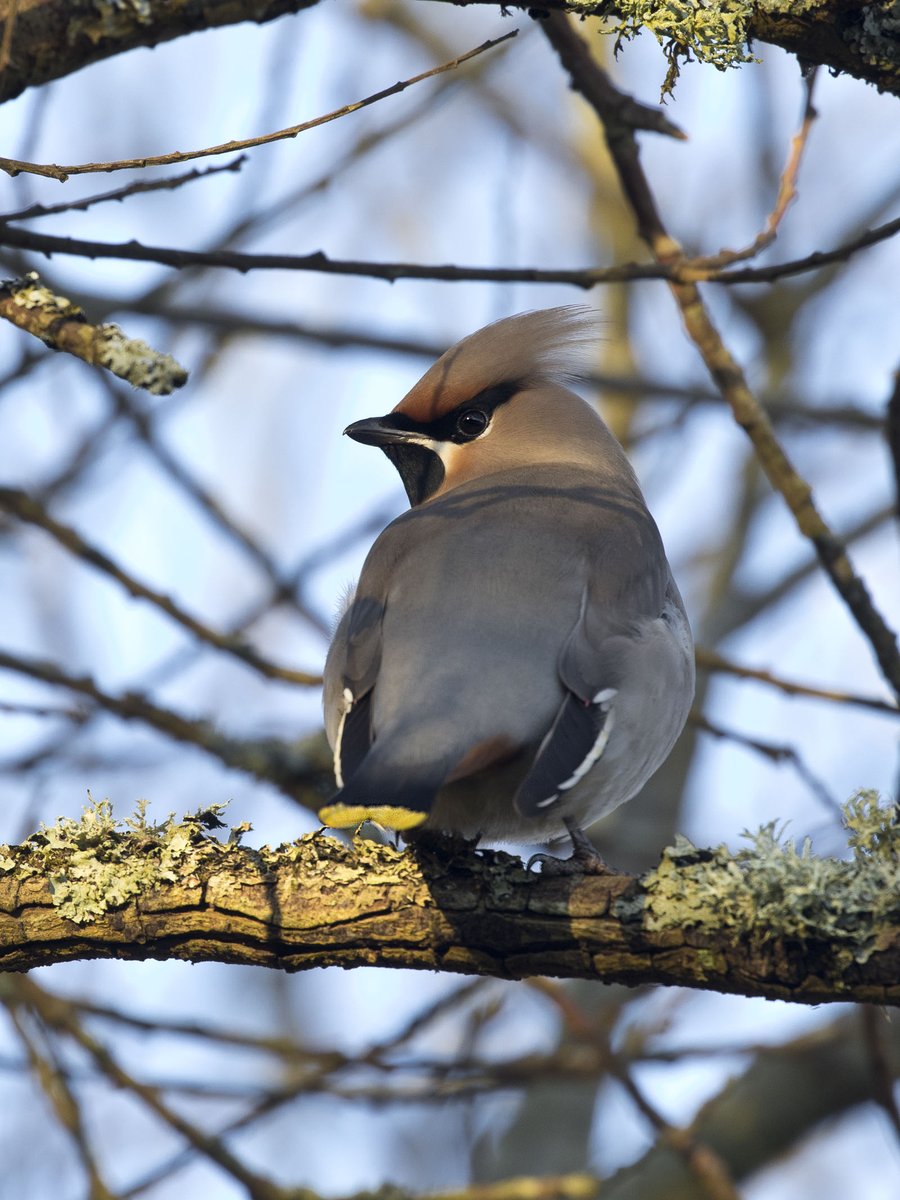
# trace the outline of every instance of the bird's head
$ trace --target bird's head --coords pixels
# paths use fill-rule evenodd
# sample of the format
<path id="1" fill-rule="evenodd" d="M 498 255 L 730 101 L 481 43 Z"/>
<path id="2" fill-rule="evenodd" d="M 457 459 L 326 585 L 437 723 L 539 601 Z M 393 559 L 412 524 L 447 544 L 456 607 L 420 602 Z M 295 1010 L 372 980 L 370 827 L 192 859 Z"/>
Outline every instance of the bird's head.
<path id="1" fill-rule="evenodd" d="M 356 441 L 381 447 L 398 471 L 413 507 L 465 482 L 514 468 L 551 463 L 631 473 L 620 448 L 594 409 L 563 384 L 581 372 L 585 350 L 596 340 L 595 313 L 579 305 L 525 313 L 495 322 L 457 343 L 440 357 L 389 415 L 354 422 L 344 431 Z"/>

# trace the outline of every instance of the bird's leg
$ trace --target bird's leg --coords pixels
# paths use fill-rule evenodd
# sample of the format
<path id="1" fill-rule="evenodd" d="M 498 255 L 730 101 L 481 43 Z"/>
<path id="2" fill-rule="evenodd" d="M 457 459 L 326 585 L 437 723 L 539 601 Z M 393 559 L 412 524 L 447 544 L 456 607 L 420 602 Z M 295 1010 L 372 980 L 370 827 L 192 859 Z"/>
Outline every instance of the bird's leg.
<path id="1" fill-rule="evenodd" d="M 541 853 L 532 856 L 528 861 L 526 869 L 530 870 L 533 863 L 541 862 L 541 875 L 554 876 L 565 876 L 582 874 L 599 875 L 609 873 L 611 869 L 599 854 L 582 828 L 572 819 L 564 817 L 564 823 L 572 841 L 572 853 L 569 858 L 561 859 L 549 854 Z"/>

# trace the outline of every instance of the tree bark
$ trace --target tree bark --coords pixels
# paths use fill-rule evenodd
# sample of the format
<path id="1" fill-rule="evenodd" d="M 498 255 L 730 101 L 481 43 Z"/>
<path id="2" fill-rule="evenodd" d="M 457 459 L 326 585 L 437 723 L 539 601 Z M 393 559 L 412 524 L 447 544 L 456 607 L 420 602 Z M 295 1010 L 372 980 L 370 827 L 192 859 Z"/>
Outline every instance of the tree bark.
<path id="1" fill-rule="evenodd" d="M 138 47 L 149 47 L 190 33 L 246 21 L 261 23 L 313 6 L 319 0 L 152 0 L 59 0 L 7 0 L 0 9 L 8 51 L 0 79 L 0 102 L 12 99 L 31 86 L 39 86 L 101 60 Z"/>
<path id="2" fill-rule="evenodd" d="M 723 0 L 715 9 L 696 3 L 685 17 L 685 9 L 648 5 L 645 0 L 627 0 L 575 3 L 570 0 L 544 0 L 539 9 L 572 11 L 624 21 L 635 29 L 645 24 L 667 49 L 721 65 L 746 60 L 745 47 L 759 41 L 793 52 L 803 64 L 818 64 L 874 84 L 880 90 L 900 95 L 900 21 L 890 0 L 867 3 L 854 0 Z M 143 0 L 7 0 L 0 13 L 13 26 L 5 40 L 9 47 L 0 77 L 0 102 L 11 99 L 31 86 L 39 86 L 95 62 L 140 46 L 148 47 L 194 32 L 245 21 L 261 23 L 313 6 L 319 0 L 156 0 L 151 4 Z M 530 0 L 512 0 L 504 8 L 537 11 Z M 499 0 L 464 0 L 500 8 Z"/>
<path id="3" fill-rule="evenodd" d="M 697 851 L 684 842 L 664 855 L 659 869 L 639 878 L 621 874 L 553 877 L 527 872 L 519 860 L 505 853 L 452 846 L 393 848 L 358 839 L 351 847 L 323 834 L 307 835 L 292 845 L 254 850 L 216 840 L 198 818 L 152 827 L 132 821 L 126 834 L 113 829 L 100 805 L 77 822 L 66 820 L 17 847 L 0 848 L 0 969 L 18 971 L 61 961 L 98 958 L 173 959 L 252 964 L 292 971 L 329 965 L 400 967 L 514 978 L 545 975 L 638 985 L 660 983 L 811 1003 L 854 1000 L 900 1005 L 900 914 L 896 892 L 866 876 L 866 865 L 755 850 L 736 860 L 725 851 Z"/>

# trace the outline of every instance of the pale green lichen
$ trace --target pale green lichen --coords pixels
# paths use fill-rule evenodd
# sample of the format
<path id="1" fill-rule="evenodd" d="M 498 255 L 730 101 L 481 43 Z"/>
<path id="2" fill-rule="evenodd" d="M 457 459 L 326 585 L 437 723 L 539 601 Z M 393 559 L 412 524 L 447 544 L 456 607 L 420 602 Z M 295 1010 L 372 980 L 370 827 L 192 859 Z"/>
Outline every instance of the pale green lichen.
<path id="1" fill-rule="evenodd" d="M 783 840 L 772 823 L 749 837 L 750 847 L 733 855 L 724 845 L 712 850 L 699 850 L 682 836 L 664 853 L 659 868 L 644 880 L 644 919 L 650 931 L 676 928 L 732 928 L 736 936 L 749 937 L 762 945 L 774 939 L 822 939 L 843 950 L 848 959 L 864 963 L 880 946 L 880 931 L 894 928 L 900 919 L 900 819 L 896 805 L 882 804 L 876 792 L 861 791 L 844 805 L 844 820 L 852 857 L 848 860 L 815 857 L 807 840 L 799 849 L 792 840 Z"/>
<path id="2" fill-rule="evenodd" d="M 115 324 L 91 325 L 80 307 L 43 284 L 37 272 L 32 271 L 18 279 L 3 281 L 0 285 L 0 299 L 9 298 L 14 308 L 38 314 L 39 320 L 16 319 L 16 315 L 3 314 L 53 349 L 62 349 L 90 363 L 104 368 L 137 388 L 141 388 L 155 395 L 168 395 L 188 382 L 188 372 L 169 354 L 156 350 L 140 339 L 130 338 Z M 66 329 L 70 321 L 84 334 L 75 341 L 62 339 L 61 330 Z"/>
<path id="3" fill-rule="evenodd" d="M 86 923 L 123 904 L 138 893 L 163 881 L 174 882 L 191 877 L 203 858 L 236 845 L 247 826 L 237 826 L 226 845 L 209 836 L 208 830 L 223 825 L 219 818 L 225 806 L 212 805 L 177 821 L 172 813 L 159 823 L 148 821 L 146 802 L 139 802 L 136 813 L 119 824 L 108 800 L 91 801 L 78 819 L 63 817 L 51 826 L 43 825 L 25 844 L 30 852 L 28 862 L 13 862 L 22 877 L 47 875 L 52 900 L 63 916 L 77 923 Z"/>
<path id="4" fill-rule="evenodd" d="M 167 395 L 187 382 L 188 373 L 172 356 L 154 349 L 141 339 L 129 338 L 116 324 L 104 324 L 97 327 L 94 342 L 94 362 L 134 386 L 155 395 Z"/>
<path id="5" fill-rule="evenodd" d="M 63 916 L 78 924 L 88 923 L 164 882 L 199 887 L 210 863 L 239 850 L 243 835 L 252 828 L 245 822 L 230 828 L 224 841 L 217 833 L 227 827 L 220 819 L 227 806 L 215 803 L 177 821 L 173 812 L 157 823 L 149 819 L 146 801 L 139 801 L 135 814 L 119 822 L 108 800 L 91 801 L 78 819 L 60 817 L 52 826 L 43 825 L 11 855 L 0 845 L 0 874 L 14 870 L 20 879 L 46 877 L 53 903 Z M 399 849 L 356 838 L 351 846 L 317 834 L 307 834 L 288 845 L 249 851 L 263 877 L 270 869 L 292 864 L 302 868 L 323 862 L 323 876 L 328 882 L 346 884 L 364 879 L 370 883 L 397 879 L 392 869 L 398 863 L 411 880 L 418 873 L 414 858 Z"/>
<path id="6" fill-rule="evenodd" d="M 596 15 L 605 19 L 608 32 L 616 37 L 615 52 L 619 51 L 623 41 L 634 39 L 644 28 L 653 35 L 662 48 L 668 63 L 668 71 L 661 90 L 663 97 L 671 93 L 679 74 L 681 62 L 697 61 L 707 63 L 722 71 L 745 63 L 758 61 L 748 51 L 748 31 L 754 7 L 746 0 L 613 0 L 613 3 L 600 3 L 591 9 Z M 584 3 L 571 4 L 572 10 L 582 13 L 589 11 Z"/>

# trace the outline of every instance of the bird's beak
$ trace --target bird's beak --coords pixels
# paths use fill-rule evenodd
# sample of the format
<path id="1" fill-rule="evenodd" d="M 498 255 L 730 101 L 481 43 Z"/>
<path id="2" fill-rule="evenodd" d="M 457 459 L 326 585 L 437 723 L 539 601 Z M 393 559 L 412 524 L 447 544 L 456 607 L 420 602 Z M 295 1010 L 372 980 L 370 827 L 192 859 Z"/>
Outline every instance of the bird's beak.
<path id="1" fill-rule="evenodd" d="M 378 446 L 400 443 L 422 443 L 428 441 L 421 431 L 409 426 L 408 419 L 393 412 L 382 417 L 362 419 L 351 424 L 343 430 L 344 434 L 361 443 Z"/>

